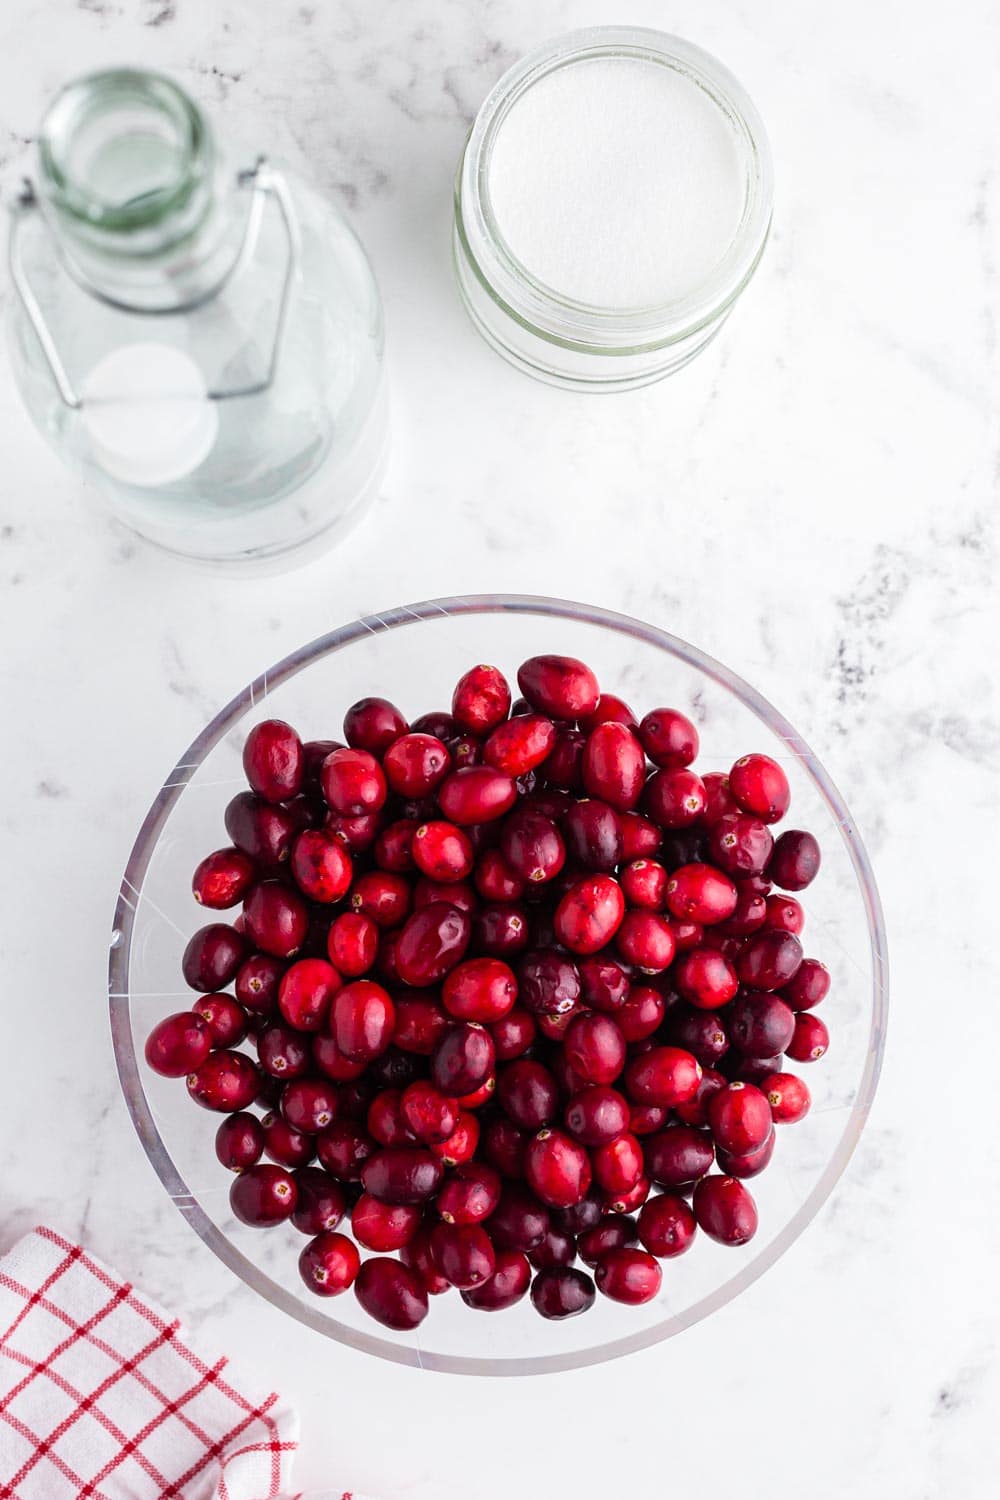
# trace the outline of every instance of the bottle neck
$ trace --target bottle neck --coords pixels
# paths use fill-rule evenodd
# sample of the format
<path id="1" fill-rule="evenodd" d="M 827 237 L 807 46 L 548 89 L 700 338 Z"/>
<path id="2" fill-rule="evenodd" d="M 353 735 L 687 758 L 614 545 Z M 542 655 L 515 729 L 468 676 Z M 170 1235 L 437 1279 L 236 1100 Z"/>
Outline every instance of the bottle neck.
<path id="1" fill-rule="evenodd" d="M 44 213 L 68 270 L 89 292 L 136 313 L 177 311 L 202 301 L 220 285 L 235 258 L 240 229 L 231 185 L 225 183 L 210 130 L 197 105 L 166 77 L 138 70 L 116 69 L 89 75 L 63 88 L 45 117 L 39 140 L 39 193 Z"/>

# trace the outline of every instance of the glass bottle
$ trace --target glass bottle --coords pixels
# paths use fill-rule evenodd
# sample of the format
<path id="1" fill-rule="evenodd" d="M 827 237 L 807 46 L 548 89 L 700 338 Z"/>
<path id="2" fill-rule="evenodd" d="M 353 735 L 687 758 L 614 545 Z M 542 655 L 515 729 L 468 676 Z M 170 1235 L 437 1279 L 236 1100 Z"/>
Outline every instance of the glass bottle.
<path id="1" fill-rule="evenodd" d="M 332 539 L 356 519 L 376 492 L 388 449 L 381 303 L 367 256 L 345 221 L 316 191 L 260 159 L 237 164 L 218 148 L 200 108 L 168 78 L 148 72 L 115 68 L 74 81 L 57 96 L 43 122 L 38 145 L 37 184 L 26 182 L 11 219 L 9 344 L 19 389 L 36 426 L 62 457 L 97 481 L 118 517 L 142 536 L 178 554 L 217 561 L 265 559 L 317 538 Z"/>

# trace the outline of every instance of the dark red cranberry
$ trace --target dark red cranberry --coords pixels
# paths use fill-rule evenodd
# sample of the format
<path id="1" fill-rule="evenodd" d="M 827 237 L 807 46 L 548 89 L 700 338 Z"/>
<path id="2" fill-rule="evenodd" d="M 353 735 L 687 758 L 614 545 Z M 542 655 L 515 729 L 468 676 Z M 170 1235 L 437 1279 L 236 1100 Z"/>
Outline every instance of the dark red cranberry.
<path id="1" fill-rule="evenodd" d="M 717 1012 L 700 1009 L 681 1002 L 672 1008 L 665 1021 L 664 1034 L 666 1040 L 694 1055 L 703 1067 L 713 1066 L 729 1050 L 729 1036 Z"/>
<path id="2" fill-rule="evenodd" d="M 487 849 L 480 855 L 475 868 L 475 884 L 477 893 L 487 902 L 517 901 L 523 896 L 527 882 L 511 868 L 499 849 Z"/>
<path id="3" fill-rule="evenodd" d="M 484 1162 L 468 1162 L 457 1167 L 449 1174 L 438 1196 L 436 1205 L 440 1217 L 447 1223 L 466 1224 L 481 1223 L 494 1212 L 499 1202 L 501 1191 L 500 1173 Z"/>
<path id="4" fill-rule="evenodd" d="M 442 1093 L 431 1084 L 422 1080 L 416 1080 L 405 1088 L 401 1097 L 400 1110 L 403 1121 L 410 1132 L 420 1143 L 429 1145 L 443 1142 L 451 1136 L 458 1122 L 458 1107 L 455 1101 Z"/>
<path id="5" fill-rule="evenodd" d="M 429 1057 L 451 1023 L 450 1018 L 437 1001 L 420 993 L 399 992 L 394 997 L 396 1016 L 393 1044 L 401 1050 Z"/>
<path id="6" fill-rule="evenodd" d="M 636 807 L 642 794 L 645 781 L 645 756 L 638 738 L 626 725 L 612 720 L 597 725 L 589 734 L 584 750 L 581 771 L 584 789 L 590 797 L 599 798 L 620 812 L 629 811 Z"/>
<path id="7" fill-rule="evenodd" d="M 380 811 L 376 813 L 353 816 L 330 812 L 324 822 L 325 829 L 333 836 L 339 838 L 350 851 L 355 854 L 368 850 L 374 843 L 385 822 L 384 812 Z"/>
<path id="8" fill-rule="evenodd" d="M 214 923 L 199 929 L 187 943 L 182 960 L 183 977 L 189 987 L 198 991 L 212 993 L 224 990 L 234 978 L 247 953 L 247 940 L 228 924 Z"/>
<path id="9" fill-rule="evenodd" d="M 654 1257 L 646 1251 L 632 1248 L 624 1248 L 607 1251 L 598 1263 L 595 1272 L 596 1285 L 603 1295 L 628 1305 L 638 1305 L 650 1301 L 659 1293 L 662 1282 L 662 1272 Z"/>
<path id="10" fill-rule="evenodd" d="M 502 855 L 508 867 L 529 886 L 538 885 L 554 878 L 564 866 L 566 853 L 562 837 L 553 821 L 537 812 L 519 810 L 511 815 L 504 824 L 500 846 Z"/>
<path id="11" fill-rule="evenodd" d="M 628 1129 L 636 1136 L 641 1137 L 655 1133 L 664 1128 L 668 1121 L 670 1111 L 661 1106 L 649 1105 L 632 1105 L 629 1111 Z"/>
<path id="12" fill-rule="evenodd" d="M 271 805 L 252 793 L 244 792 L 236 795 L 227 806 L 224 817 L 226 830 L 233 844 L 264 870 L 273 870 L 288 860 L 297 830 L 294 816 L 284 807 Z"/>
<path id="13" fill-rule="evenodd" d="M 595 1227 L 606 1214 L 602 1196 L 599 1190 L 593 1188 L 579 1203 L 563 1209 L 552 1210 L 551 1221 L 553 1225 L 567 1233 L 577 1235 Z"/>
<path id="14" fill-rule="evenodd" d="M 233 1213 L 242 1223 L 255 1227 L 267 1227 L 288 1219 L 296 1206 L 297 1194 L 294 1180 L 286 1170 L 275 1165 L 263 1164 L 253 1166 L 238 1175 L 231 1185 L 229 1199 Z"/>
<path id="15" fill-rule="evenodd" d="M 204 1108 L 223 1113 L 234 1113 L 245 1109 L 255 1100 L 260 1082 L 260 1074 L 252 1060 L 243 1053 L 226 1050 L 213 1052 L 194 1070 L 187 1077 L 187 1088 L 191 1097 Z"/>
<path id="16" fill-rule="evenodd" d="M 382 1053 L 390 1042 L 395 1022 L 395 1008 L 389 994 L 382 986 L 367 980 L 356 980 L 340 989 L 334 996 L 330 1010 L 329 1030 L 341 1051 L 350 1061 L 367 1062 Z"/>
<path id="17" fill-rule="evenodd" d="M 667 968 L 674 959 L 676 947 L 671 927 L 666 919 L 651 911 L 635 910 L 626 913 L 616 934 L 616 945 L 624 960 L 648 973 L 658 973 Z"/>
<path id="18" fill-rule="evenodd" d="M 312 1060 L 321 1073 L 337 1082 L 345 1083 L 360 1079 L 366 1068 L 367 1063 L 348 1059 L 334 1037 L 326 1034 L 320 1034 L 313 1037 L 311 1047 Z"/>
<path id="19" fill-rule="evenodd" d="M 450 740 L 448 746 L 452 760 L 452 769 L 458 770 L 482 765 L 482 741 L 478 737 L 467 733 Z"/>
<path id="20" fill-rule="evenodd" d="M 671 932 L 674 938 L 677 953 L 688 951 L 693 948 L 701 946 L 705 938 L 705 930 L 701 924 L 674 919 L 670 919 Z"/>
<path id="21" fill-rule="evenodd" d="M 243 1008 L 257 1015 L 268 1016 L 276 1010 L 279 984 L 286 967 L 284 963 L 268 955 L 254 953 L 242 963 L 236 975 L 234 987 L 236 998 Z"/>
<path id="22" fill-rule="evenodd" d="M 666 1008 L 664 998 L 659 992 L 647 985 L 633 985 L 625 1002 L 614 1012 L 616 1021 L 627 1043 L 641 1042 L 654 1035 L 663 1022 Z"/>
<path id="23" fill-rule="evenodd" d="M 330 960 L 341 974 L 348 979 L 358 977 L 368 972 L 375 962 L 378 943 L 378 930 L 376 924 L 368 917 L 352 912 L 344 912 L 336 917 L 329 927 L 327 948 Z"/>
<path id="24" fill-rule="evenodd" d="M 318 1167 L 304 1166 L 293 1173 L 297 1196 L 296 1207 L 291 1216 L 294 1227 L 306 1235 L 313 1236 L 333 1231 L 341 1221 L 347 1209 L 347 1199 L 342 1187 L 325 1171 Z"/>
<path id="25" fill-rule="evenodd" d="M 727 936 L 742 937 L 749 936 L 764 927 L 766 915 L 766 897 L 753 889 L 753 881 L 742 881 L 735 882 L 737 896 L 736 903 L 731 916 L 723 922 L 718 924 L 717 931 Z"/>
<path id="26" fill-rule="evenodd" d="M 584 1005 L 606 1013 L 614 1014 L 625 1004 L 630 992 L 630 981 L 622 966 L 613 959 L 600 955 L 583 957 L 577 965 L 581 988 L 580 999 Z"/>
<path id="27" fill-rule="evenodd" d="M 324 798 L 334 812 L 347 817 L 369 816 L 379 811 L 385 802 L 387 793 L 386 778 L 378 761 L 370 752 L 358 749 L 344 748 L 332 752 L 324 762 L 321 771 L 321 785 Z"/>
<path id="28" fill-rule="evenodd" d="M 792 1074 L 777 1072 L 769 1074 L 759 1086 L 767 1098 L 774 1123 L 793 1123 L 802 1119 L 810 1110 L 811 1098 L 808 1087 L 803 1080 Z"/>
<path id="29" fill-rule="evenodd" d="M 770 1107 L 764 1094 L 753 1085 L 736 1081 L 714 1095 L 709 1106 L 709 1121 L 716 1146 L 734 1155 L 741 1156 L 756 1150 L 764 1144 L 773 1129 Z"/>
<path id="30" fill-rule="evenodd" d="M 298 1264 L 301 1277 L 306 1286 L 317 1295 L 327 1297 L 339 1295 L 355 1283 L 361 1264 L 357 1248 L 346 1236 L 333 1232 L 321 1232 L 300 1253 Z"/>
<path id="31" fill-rule="evenodd" d="M 781 1054 L 763 1058 L 741 1057 L 738 1063 L 734 1065 L 738 1053 L 730 1053 L 721 1066 L 730 1081 L 737 1081 L 759 1085 L 763 1079 L 780 1068 L 783 1062 Z"/>
<path id="32" fill-rule="evenodd" d="M 577 1202 L 587 1193 L 591 1180 L 590 1160 L 585 1149 L 562 1131 L 544 1128 L 530 1140 L 525 1153 L 525 1174 L 529 1187 L 542 1202 L 551 1207 L 568 1207 Z"/>
<path id="33" fill-rule="evenodd" d="M 791 794 L 787 777 L 780 765 L 768 756 L 756 753 L 743 756 L 735 762 L 729 773 L 730 791 L 740 807 L 769 824 L 779 821 L 788 810 Z"/>
<path id="34" fill-rule="evenodd" d="M 769 929 L 786 931 L 799 936 L 805 925 L 805 913 L 800 903 L 793 896 L 776 894 L 765 896 L 765 913 L 764 926 Z"/>
<path id="35" fill-rule="evenodd" d="M 430 1245 L 434 1262 L 438 1270 L 450 1284 L 464 1290 L 479 1286 L 491 1277 L 495 1269 L 495 1251 L 487 1232 L 477 1223 L 454 1223 L 442 1222 L 431 1230 Z"/>
<path id="36" fill-rule="evenodd" d="M 305 940 L 308 928 L 308 912 L 302 896 L 276 880 L 259 882 L 252 888 L 245 901 L 243 911 L 247 937 L 257 948 L 278 958 L 288 958 L 297 952 Z"/>
<path id="37" fill-rule="evenodd" d="M 572 859 L 587 870 L 610 873 L 622 861 L 624 846 L 622 820 L 618 812 L 605 801 L 586 799 L 573 804 L 564 817 L 562 826 L 567 848 Z"/>
<path id="38" fill-rule="evenodd" d="M 329 1126 L 339 1114 L 339 1094 L 331 1082 L 325 1079 L 306 1079 L 290 1081 L 283 1090 L 281 1101 L 281 1114 L 293 1128 L 306 1134 L 315 1134 Z"/>
<path id="39" fill-rule="evenodd" d="M 415 868 L 412 850 L 414 837 L 419 825 L 408 819 L 398 819 L 381 829 L 374 843 L 373 854 L 376 865 L 379 869 L 399 874 L 408 873 Z"/>
<path id="40" fill-rule="evenodd" d="M 744 812 L 723 814 L 711 828 L 709 835 L 709 851 L 711 860 L 732 877 L 756 876 L 762 874 L 771 858 L 774 842 L 769 829 L 759 818 Z"/>
<path id="41" fill-rule="evenodd" d="M 535 1021 L 530 1012 L 520 1006 L 516 1006 L 504 1016 L 490 1024 L 490 1031 L 493 1038 L 497 1062 L 509 1062 L 523 1055 L 534 1042 L 537 1036 L 538 1029 Z"/>
<path id="42" fill-rule="evenodd" d="M 642 719 L 638 727 L 637 734 L 645 753 L 654 764 L 664 769 L 678 769 L 688 767 L 697 757 L 699 746 L 699 736 L 694 724 L 685 716 L 676 710 L 668 708 L 659 708 L 651 711 Z"/>
<path id="43" fill-rule="evenodd" d="M 426 1316 L 428 1309 L 427 1293 L 422 1279 L 417 1271 L 390 1258 L 375 1257 L 363 1262 L 354 1284 L 355 1293 L 362 1308 L 377 1321 L 397 1331 L 409 1331 L 417 1327 Z"/>
<path id="44" fill-rule="evenodd" d="M 529 1253 L 542 1241 L 550 1227 L 550 1217 L 548 1209 L 533 1193 L 516 1183 L 505 1183 L 497 1208 L 486 1223 L 487 1230 L 496 1249 L 513 1249 Z"/>
<path id="45" fill-rule="evenodd" d="M 439 1295 L 451 1289 L 450 1283 L 438 1272 L 431 1250 L 430 1237 L 433 1226 L 429 1224 L 422 1224 L 413 1236 L 399 1250 L 399 1260 L 417 1273 L 429 1295 Z"/>
<path id="46" fill-rule="evenodd" d="M 367 1128 L 372 1137 L 384 1146 L 398 1146 L 415 1143 L 402 1113 L 402 1091 L 394 1088 L 386 1088 L 379 1091 L 371 1101 L 366 1118 Z"/>
<path id="47" fill-rule="evenodd" d="M 604 1085 L 592 1085 L 575 1094 L 566 1106 L 564 1118 L 567 1130 L 575 1139 L 590 1147 L 602 1146 L 616 1139 L 629 1129 L 630 1111 L 625 1097 L 616 1090 Z"/>
<path id="48" fill-rule="evenodd" d="M 261 1125 L 264 1137 L 264 1152 L 276 1163 L 290 1169 L 303 1167 L 312 1160 L 314 1153 L 314 1142 L 307 1136 L 295 1128 L 279 1115 L 270 1111 L 262 1118 Z"/>
<path id="49" fill-rule="evenodd" d="M 289 967 L 279 984 L 278 1007 L 283 1018 L 293 1029 L 309 1032 L 319 1031 L 327 1018 L 333 996 L 341 986 L 340 976 L 332 966 L 323 959 L 301 959 Z"/>
<path id="50" fill-rule="evenodd" d="M 618 930 L 625 915 L 625 903 L 619 884 L 608 875 L 594 875 L 580 879 L 559 902 L 553 919 L 556 936 L 572 953 L 584 955 L 593 954 L 606 945 Z"/>
<path id="51" fill-rule="evenodd" d="M 444 711 L 432 711 L 418 717 L 411 725 L 411 732 L 428 734 L 444 740 L 457 735 L 458 727 L 452 715 Z"/>
<path id="52" fill-rule="evenodd" d="M 494 1073 L 495 1055 L 492 1036 L 478 1023 L 461 1022 L 453 1026 L 444 1034 L 431 1057 L 430 1070 L 432 1082 L 446 1095 L 461 1098 L 478 1089 Z"/>
<path id="53" fill-rule="evenodd" d="M 750 1192 L 736 1178 L 712 1174 L 703 1178 L 695 1187 L 692 1206 L 698 1226 L 715 1241 L 728 1245 L 742 1245 L 751 1239 L 756 1232 L 758 1220 L 756 1206 Z"/>
<path id="54" fill-rule="evenodd" d="M 703 778 L 706 791 L 706 807 L 701 819 L 705 827 L 711 828 L 726 814 L 740 812 L 740 806 L 730 789 L 728 774 L 711 772 L 706 774 Z"/>
<path id="55" fill-rule="evenodd" d="M 586 1084 L 610 1084 L 619 1076 L 625 1063 L 626 1045 L 622 1032 L 611 1016 L 599 1013 L 575 1017 L 567 1031 L 564 1044 L 566 1058 L 579 1079 Z"/>
<path id="56" fill-rule="evenodd" d="M 802 962 L 802 948 L 798 938 L 787 932 L 764 930 L 747 939 L 738 958 L 737 970 L 740 981 L 751 988 L 766 991 L 780 990 L 789 984 Z"/>
<path id="57" fill-rule="evenodd" d="M 530 940 L 528 921 L 523 907 L 511 903 L 495 903 L 481 908 L 473 916 L 473 936 L 476 947 L 485 955 L 506 958 L 513 958 L 527 947 Z"/>
<path id="58" fill-rule="evenodd" d="M 316 1141 L 316 1150 L 320 1162 L 330 1175 L 341 1182 L 360 1182 L 363 1163 L 378 1149 L 375 1140 L 355 1122 L 347 1120 L 335 1122 L 320 1133 Z"/>
<path id="59" fill-rule="evenodd" d="M 575 964 L 563 954 L 551 949 L 534 951 L 523 956 L 517 966 L 520 1000 L 535 1015 L 568 1013 L 574 1009 L 580 993 L 580 977 Z"/>
<path id="60" fill-rule="evenodd" d="M 572 1264 L 576 1258 L 577 1250 L 576 1237 L 556 1227 L 552 1227 L 541 1243 L 529 1256 L 530 1263 L 538 1271 Z"/>
<path id="61" fill-rule="evenodd" d="M 593 1279 L 582 1271 L 572 1266 L 541 1271 L 534 1277 L 530 1293 L 532 1303 L 540 1315 L 548 1319 L 563 1319 L 588 1311 L 595 1301 L 595 1289 Z"/>
<path id="62" fill-rule="evenodd" d="M 661 848 L 663 840 L 662 832 L 654 822 L 638 813 L 630 811 L 622 814 L 620 819 L 623 843 L 621 859 L 626 863 L 641 858 L 650 858 L 657 855 Z"/>
<path id="63" fill-rule="evenodd" d="M 554 745 L 544 765 L 544 776 L 549 787 L 571 792 L 582 791 L 582 759 L 587 735 L 567 725 L 561 724 L 557 726 Z"/>
<path id="64" fill-rule="evenodd" d="M 643 1145 L 647 1173 L 653 1182 L 668 1189 L 684 1188 L 705 1176 L 714 1163 L 715 1156 L 712 1138 L 707 1132 L 687 1126 L 678 1125 L 646 1138 Z"/>
<path id="65" fill-rule="evenodd" d="M 688 769 L 658 770 L 646 784 L 643 800 L 643 811 L 660 827 L 666 829 L 683 829 L 696 822 L 704 811 L 706 800 L 704 785 L 700 777 Z"/>
<path id="66" fill-rule="evenodd" d="M 487 1123 L 482 1134 L 483 1152 L 487 1160 L 504 1178 L 518 1180 L 524 1177 L 524 1155 L 529 1137 L 528 1132 L 517 1127 L 510 1119 L 503 1116 L 496 1116 Z"/>
<path id="67" fill-rule="evenodd" d="M 445 902 L 435 902 L 412 913 L 402 928 L 396 952 L 396 965 L 403 983 L 418 987 L 425 987 L 439 982 L 463 958 L 471 937 L 471 921 L 467 914 Z"/>
<path id="68" fill-rule="evenodd" d="M 733 1043 L 745 1055 L 756 1058 L 770 1057 L 784 1052 L 794 1032 L 794 1014 L 787 1004 L 773 994 L 748 991 L 738 996 L 727 1013 L 727 1027 Z"/>
<path id="69" fill-rule="evenodd" d="M 821 1003 L 828 993 L 831 981 L 829 971 L 823 963 L 809 958 L 803 960 L 790 981 L 781 991 L 782 999 L 795 1011 L 809 1010 Z M 775 1051 L 784 1050 L 783 1047 L 774 1049 Z"/>
<path id="70" fill-rule="evenodd" d="M 531 1277 L 530 1265 L 523 1253 L 513 1250 L 502 1250 L 495 1253 L 495 1268 L 492 1276 L 478 1286 L 466 1288 L 461 1291 L 462 1300 L 471 1308 L 488 1311 L 503 1310 L 514 1305 L 523 1298 L 528 1289 Z"/>
<path id="71" fill-rule="evenodd" d="M 756 1176 L 763 1172 L 769 1164 L 773 1155 L 776 1138 L 773 1125 L 770 1132 L 761 1145 L 750 1151 L 738 1154 L 731 1153 L 719 1147 L 717 1153 L 717 1160 L 719 1168 L 725 1175 L 742 1180 Z"/>
<path id="72" fill-rule="evenodd" d="M 213 1028 L 203 1014 L 188 1011 L 174 1014 L 159 1022 L 150 1033 L 145 1044 L 145 1059 L 152 1070 L 165 1077 L 182 1077 L 192 1073 L 204 1063 L 214 1043 Z"/>
<path id="73" fill-rule="evenodd" d="M 403 1089 L 424 1071 L 414 1055 L 405 1053 L 394 1046 L 390 1046 L 376 1058 L 367 1065 L 366 1075 L 380 1089 L 394 1088 Z"/>
<path id="74" fill-rule="evenodd" d="M 543 715 L 529 714 L 500 723 L 492 732 L 483 747 L 483 759 L 485 763 L 515 778 L 523 776 L 543 764 L 556 742 L 556 729 L 551 720 Z"/>
<path id="75" fill-rule="evenodd" d="M 594 673 L 582 662 L 569 656 L 543 655 L 526 660 L 517 671 L 518 684 L 522 693 L 532 707 L 552 718 L 563 720 L 577 720 L 592 714 L 596 709 L 601 695 Z"/>
<path id="76" fill-rule="evenodd" d="M 362 1182 L 366 1192 L 388 1204 L 410 1204 L 423 1202 L 437 1192 L 443 1176 L 443 1165 L 429 1150 L 414 1146 L 394 1146 L 381 1149 L 369 1158 L 362 1167 Z"/>
<path id="77" fill-rule="evenodd" d="M 342 742 L 331 740 L 314 740 L 303 743 L 303 758 L 304 768 L 302 793 L 315 800 L 321 798 L 320 777 L 322 763 L 333 750 L 343 748 Z"/>
<path id="78" fill-rule="evenodd" d="M 648 1200 L 640 1211 L 638 1219 L 638 1237 L 648 1252 L 659 1258 L 673 1258 L 688 1250 L 696 1234 L 697 1224 L 691 1209 L 682 1197 L 672 1194 L 662 1194 Z"/>
<path id="79" fill-rule="evenodd" d="M 378 697 L 366 697 L 353 704 L 346 712 L 344 718 L 344 733 L 347 743 L 351 748 L 364 750 L 381 757 L 390 745 L 408 732 L 408 725 L 401 711 L 388 700 Z"/>
<path id="80" fill-rule="evenodd" d="M 247 1016 L 243 1009 L 230 995 L 216 994 L 203 997 L 196 1003 L 194 1010 L 209 1026 L 212 1047 L 230 1048 L 238 1046 L 247 1034 Z"/>
<path id="81" fill-rule="evenodd" d="M 212 909 L 225 909 L 238 905 L 256 878 L 256 867 L 253 860 L 242 850 L 232 847 L 219 850 L 209 855 L 199 863 L 192 879 L 192 892 L 197 903 Z"/>
<path id="82" fill-rule="evenodd" d="M 413 887 L 413 910 L 418 911 L 435 904 L 442 903 L 449 905 L 471 916 L 479 909 L 479 902 L 475 889 L 468 881 L 457 881 L 445 882 L 432 880 L 425 875 L 420 875 Z"/>
<path id="83" fill-rule="evenodd" d="M 621 1213 L 612 1212 L 607 1214 L 593 1227 L 581 1233 L 578 1239 L 578 1252 L 581 1259 L 590 1267 L 595 1267 L 604 1255 L 611 1251 L 635 1246 L 637 1239 L 636 1222 L 630 1217 Z"/>
<path id="84" fill-rule="evenodd" d="M 510 1064 L 501 1074 L 497 1094 L 501 1106 L 511 1121 L 522 1130 L 534 1132 L 553 1121 L 559 1112 L 559 1091 L 552 1073 L 541 1063 L 532 1059 L 522 1058 Z"/>
<path id="85" fill-rule="evenodd" d="M 267 1026 L 259 1035 L 257 1040 L 258 1060 L 265 1073 L 276 1079 L 284 1081 L 302 1076 L 307 1072 L 310 1060 L 310 1051 L 308 1039 L 282 1023 L 276 1022 Z"/>
<path id="86" fill-rule="evenodd" d="M 610 1142 L 593 1148 L 590 1153 L 594 1181 L 604 1191 L 615 1196 L 629 1192 L 643 1175 L 644 1164 L 643 1149 L 637 1137 L 627 1132 Z"/>
<path id="87" fill-rule="evenodd" d="M 217 1158 L 222 1165 L 232 1171 L 241 1172 L 259 1161 L 264 1149 L 264 1134 L 256 1116 L 241 1111 L 226 1116 L 219 1125 L 215 1140 L 215 1150 Z"/>
<path id="88" fill-rule="evenodd" d="M 829 1045 L 829 1032 L 823 1020 L 810 1012 L 801 1012 L 796 1015 L 793 1036 L 785 1050 L 788 1057 L 795 1061 L 801 1062 L 816 1061 L 825 1054 Z"/>
<path id="89" fill-rule="evenodd" d="M 244 772 L 253 791 L 269 803 L 279 803 L 297 796 L 302 786 L 304 771 L 304 759 L 302 742 L 290 725 L 279 720 L 268 720 L 255 725 L 248 734 L 242 756 Z"/>
<path id="90" fill-rule="evenodd" d="M 686 952 L 680 956 L 672 973 L 678 990 L 689 1003 L 703 1009 L 718 1009 L 734 998 L 739 987 L 737 971 L 721 952 L 705 947 Z"/>

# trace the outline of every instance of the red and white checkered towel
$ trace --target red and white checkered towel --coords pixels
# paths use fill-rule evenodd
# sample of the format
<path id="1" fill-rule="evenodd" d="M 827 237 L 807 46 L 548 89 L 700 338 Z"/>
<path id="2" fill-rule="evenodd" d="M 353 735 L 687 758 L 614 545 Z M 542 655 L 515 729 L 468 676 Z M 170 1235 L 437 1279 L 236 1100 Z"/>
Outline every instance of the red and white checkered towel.
<path id="1" fill-rule="evenodd" d="M 180 1338 L 178 1322 L 165 1316 L 91 1256 L 47 1228 L 27 1234 L 0 1262 L 0 1500 L 278 1500 L 287 1493 L 298 1434 L 298 1417 L 273 1394 L 251 1398 L 226 1378 L 224 1357 L 207 1364 Z M 351 1494 L 338 1491 L 327 1500 L 352 1500 Z"/>

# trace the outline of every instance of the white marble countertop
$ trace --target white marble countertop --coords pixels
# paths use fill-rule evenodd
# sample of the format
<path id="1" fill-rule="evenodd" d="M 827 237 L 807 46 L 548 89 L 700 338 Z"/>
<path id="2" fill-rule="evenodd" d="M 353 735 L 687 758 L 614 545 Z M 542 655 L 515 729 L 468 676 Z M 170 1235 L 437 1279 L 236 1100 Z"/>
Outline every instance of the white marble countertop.
<path id="1" fill-rule="evenodd" d="M 673 29 L 719 54 L 746 83 L 770 128 L 776 161 L 776 228 L 758 277 L 715 345 L 672 381 L 626 396 L 596 398 L 550 390 L 510 370 L 476 338 L 456 298 L 448 256 L 451 174 L 472 112 L 506 64 L 548 34 L 617 17 L 594 0 L 319 0 L 246 6 L 235 0 L 6 0 L 0 19 L 0 176 L 16 182 L 46 97 L 67 75 L 114 60 L 170 69 L 228 126 L 310 167 L 366 241 L 385 295 L 396 423 L 393 471 L 377 508 L 339 550 L 285 577 L 210 579 L 139 544 L 102 514 L 29 428 L 6 371 L 0 371 L 0 594 L 3 763 L 0 952 L 5 1023 L 0 1246 L 39 1220 L 78 1236 L 301 1407 L 301 1486 L 352 1485 L 391 1500 L 601 1499 L 626 1487 L 641 1500 L 668 1493 L 871 1500 L 976 1500 L 995 1493 L 999 1391 L 997 1266 L 996 981 L 985 943 L 995 915 L 989 857 L 997 832 L 996 557 L 1000 390 L 998 348 L 1000 18 L 987 0 L 951 7 L 847 0 L 835 7 L 631 0 L 629 19 Z M 107 931 L 118 880 L 139 821 L 168 766 L 217 708 L 270 661 L 356 614 L 432 595 L 488 590 L 560 594 L 632 612 L 698 642 L 762 689 L 815 745 L 855 811 L 881 878 L 894 958 L 894 1012 L 882 1089 L 866 1135 L 831 1203 L 783 1261 L 737 1302 L 664 1348 L 555 1380 L 485 1383 L 390 1367 L 328 1344 L 259 1303 L 195 1238 L 166 1199 L 129 1126 L 111 1064 L 105 1006 Z"/>

